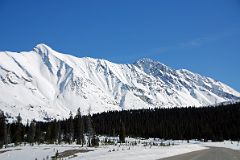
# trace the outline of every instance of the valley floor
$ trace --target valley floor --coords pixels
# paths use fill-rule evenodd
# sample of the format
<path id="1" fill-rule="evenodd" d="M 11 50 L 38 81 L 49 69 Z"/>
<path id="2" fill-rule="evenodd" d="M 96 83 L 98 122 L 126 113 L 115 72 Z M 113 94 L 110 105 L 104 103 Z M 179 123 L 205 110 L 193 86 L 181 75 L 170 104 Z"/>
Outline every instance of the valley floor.
<path id="1" fill-rule="evenodd" d="M 64 153 L 68 153 L 75 152 L 70 157 L 66 157 L 62 159 L 82 160 L 128 160 L 152 160 L 164 158 L 182 154 L 206 149 L 211 146 L 231 148 L 231 149 L 240 150 L 239 142 L 232 142 L 228 141 L 222 142 L 204 142 L 204 143 L 196 141 L 191 141 L 188 143 L 185 141 L 165 141 L 161 144 L 175 144 L 168 146 L 162 146 L 158 145 L 158 146 L 149 145 L 144 142 L 139 140 L 137 145 L 133 145 L 130 143 L 119 145 L 121 144 L 113 145 L 101 145 L 97 148 L 93 148 L 81 147 L 77 145 L 37 145 L 31 146 L 27 145 L 25 146 L 11 147 L 4 149 L 0 149 L 0 159 L 3 160 L 50 160 L 52 156 L 56 155 L 57 150 L 60 155 L 64 151 Z M 134 139 L 131 139 L 133 143 Z"/>

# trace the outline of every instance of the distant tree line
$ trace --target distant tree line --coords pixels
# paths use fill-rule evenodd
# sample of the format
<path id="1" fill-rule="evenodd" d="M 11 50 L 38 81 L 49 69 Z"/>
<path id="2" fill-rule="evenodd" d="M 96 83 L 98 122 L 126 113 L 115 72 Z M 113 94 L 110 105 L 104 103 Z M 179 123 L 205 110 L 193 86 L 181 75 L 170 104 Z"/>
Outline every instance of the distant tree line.
<path id="1" fill-rule="evenodd" d="M 28 143 L 32 144 L 37 143 L 45 143 L 52 144 L 68 143 L 70 144 L 74 142 L 83 146 L 85 143 L 89 146 L 97 146 L 99 141 L 96 135 L 93 127 L 92 120 L 90 114 L 86 115 L 87 116 L 82 116 L 79 108 L 76 115 L 73 117 L 71 111 L 68 119 L 61 120 L 59 121 L 55 120 L 48 122 L 38 122 L 34 120 L 24 125 L 21 118 L 20 113 L 17 117 L 15 122 L 11 123 L 7 123 L 6 117 L 4 116 L 3 112 L 0 112 L 0 149 L 5 144 L 14 143 L 17 145 L 21 143 Z M 84 140 L 87 139 L 87 142 Z"/>
<path id="2" fill-rule="evenodd" d="M 214 106 L 196 108 L 196 107 L 160 109 L 159 108 L 151 109 L 132 110 L 124 111 L 111 111 L 104 113 L 94 114 L 92 117 L 96 132 L 96 133 L 100 134 L 113 135 L 120 132 L 122 124 L 124 124 L 124 131 L 126 135 L 134 137 L 146 137 L 144 138 L 153 137 L 167 139 L 182 139 L 186 140 L 193 139 L 201 139 L 217 141 L 228 140 L 240 140 L 240 103 L 235 103 L 237 104 L 221 105 L 216 107 Z"/>
<path id="3" fill-rule="evenodd" d="M 240 140 L 240 103 L 235 104 L 223 105 L 215 107 L 202 107 L 198 108 L 194 107 L 183 108 L 155 109 L 130 110 L 122 111 L 112 111 L 91 115 L 90 114 L 82 116 L 79 108 L 75 116 L 70 112 L 68 119 L 60 120 L 59 121 L 55 120 L 48 122 L 38 122 L 34 120 L 25 124 L 22 123 L 22 119 L 20 113 L 17 117 L 15 122 L 8 124 L 4 113 L 0 111 L 0 148 L 5 144 L 13 143 L 18 144 L 25 142 L 32 144 L 37 143 L 68 143 L 70 144 L 74 142 L 81 145 L 96 146 L 99 141 L 97 135 L 119 136 L 119 142 L 125 142 L 125 136 L 140 137 L 146 138 L 150 137 L 154 137 L 166 139 L 199 139 L 218 141 L 231 139 L 232 140 Z"/>

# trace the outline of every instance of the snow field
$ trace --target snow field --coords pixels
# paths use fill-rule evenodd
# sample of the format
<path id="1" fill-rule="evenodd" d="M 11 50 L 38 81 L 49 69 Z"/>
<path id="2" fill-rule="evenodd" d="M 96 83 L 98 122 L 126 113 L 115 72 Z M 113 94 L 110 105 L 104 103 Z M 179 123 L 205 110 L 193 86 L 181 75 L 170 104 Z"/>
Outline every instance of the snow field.
<path id="1" fill-rule="evenodd" d="M 209 147 L 223 147 L 232 149 L 236 150 L 240 150 L 240 146 L 239 142 L 234 141 L 214 142 L 202 142 L 195 140 L 190 140 L 189 142 L 181 140 L 165 140 L 157 139 L 149 138 L 151 139 L 131 138 L 126 138 L 126 144 L 121 144 L 117 143 L 117 137 L 107 137 L 101 136 L 100 139 L 101 142 L 99 147 L 95 148 L 83 147 L 76 145 L 70 145 L 66 144 L 58 145 L 49 145 L 43 144 L 39 145 L 35 144 L 34 146 L 27 145 L 23 145 L 15 147 L 11 147 L 3 149 L 0 149 L 0 159 L 3 160 L 40 160 L 44 160 L 51 159 L 51 156 L 55 155 L 58 150 L 59 153 L 67 150 L 78 149 L 83 149 L 94 150 L 88 152 L 75 154 L 77 156 L 70 159 L 75 160 L 154 160 L 186 153 L 206 149 Z M 104 144 L 105 138 L 106 138 L 112 142 L 112 145 Z M 2 152 L 6 150 L 10 150 L 11 151 Z M 64 159 L 69 159 L 68 157 Z"/>

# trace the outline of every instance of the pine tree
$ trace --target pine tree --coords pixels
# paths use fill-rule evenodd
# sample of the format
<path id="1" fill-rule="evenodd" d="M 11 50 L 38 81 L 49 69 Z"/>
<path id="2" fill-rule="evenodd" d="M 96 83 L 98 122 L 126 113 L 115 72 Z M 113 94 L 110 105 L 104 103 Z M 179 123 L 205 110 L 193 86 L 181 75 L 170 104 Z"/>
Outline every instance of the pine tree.
<path id="1" fill-rule="evenodd" d="M 86 118 L 87 118 L 87 130 L 88 142 L 88 146 L 91 147 L 92 145 L 92 143 L 91 142 L 94 137 L 94 131 L 91 118 L 91 113 L 90 115 L 91 111 L 91 107 L 89 107 L 88 114 Z"/>
<path id="2" fill-rule="evenodd" d="M 9 142 L 9 138 L 7 138 L 11 135 L 8 133 L 8 126 L 5 122 L 4 129 L 4 144 L 7 146 Z M 6 120 L 5 121 L 6 123 Z"/>
<path id="3" fill-rule="evenodd" d="M 61 125 L 60 121 L 57 121 L 56 126 L 56 137 L 59 145 L 60 144 L 61 144 L 62 139 L 61 132 Z"/>
<path id="4" fill-rule="evenodd" d="M 42 123 L 38 122 L 36 122 L 36 129 L 35 138 L 35 142 L 37 142 L 39 144 L 44 142 L 44 138 L 43 133 L 41 130 L 41 127 Z"/>
<path id="5" fill-rule="evenodd" d="M 16 118 L 17 118 L 16 125 L 16 130 L 14 136 L 15 140 L 15 144 L 17 145 L 22 142 L 22 133 L 23 129 L 22 120 L 20 113 L 19 114 Z"/>
<path id="6" fill-rule="evenodd" d="M 83 147 L 84 142 L 84 138 L 83 131 L 84 131 L 83 120 L 81 114 L 80 108 L 78 108 L 77 113 L 75 117 L 76 121 L 76 126 L 75 128 L 76 132 L 75 132 L 76 134 L 77 144 L 81 144 Z"/>
<path id="7" fill-rule="evenodd" d="M 28 132 L 28 140 L 31 144 L 35 142 L 36 128 L 36 123 L 34 119 L 32 122 L 31 120 L 30 126 Z"/>
<path id="8" fill-rule="evenodd" d="M 56 129 L 56 123 L 57 123 L 55 119 L 54 121 L 53 121 L 49 123 L 48 122 L 47 128 L 46 141 L 51 144 L 55 144 L 53 143 L 56 142 L 57 137 L 56 134 L 57 136 Z"/>
<path id="9" fill-rule="evenodd" d="M 68 142 L 70 145 L 73 141 L 74 137 L 74 132 L 73 117 L 72 112 L 70 112 L 69 116 L 70 116 L 68 120 L 68 137 L 67 135 Z"/>
<path id="10" fill-rule="evenodd" d="M 5 136 L 6 138 L 5 132 L 6 126 L 4 113 L 0 110 L 0 129 L 1 127 L 0 132 L 0 148 L 2 148 L 5 140 Z"/>
<path id="11" fill-rule="evenodd" d="M 27 123 L 25 127 L 24 126 L 25 130 L 26 134 L 27 132 L 27 136 L 24 136 L 24 141 L 26 142 L 30 142 L 30 140 L 29 135 L 30 137 L 29 130 L 30 128 L 29 121 L 27 118 Z"/>
<path id="12" fill-rule="evenodd" d="M 120 143 L 125 143 L 125 139 L 126 135 L 125 130 L 125 126 L 123 122 L 120 122 L 121 126 L 119 135 L 119 139 Z"/>

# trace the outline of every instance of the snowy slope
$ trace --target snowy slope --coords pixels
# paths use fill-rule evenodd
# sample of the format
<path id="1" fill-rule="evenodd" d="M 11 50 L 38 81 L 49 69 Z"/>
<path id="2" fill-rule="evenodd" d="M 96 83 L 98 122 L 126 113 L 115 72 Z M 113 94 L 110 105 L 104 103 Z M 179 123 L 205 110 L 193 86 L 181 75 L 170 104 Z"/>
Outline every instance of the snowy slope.
<path id="1" fill-rule="evenodd" d="M 40 43 L 32 51 L 19 53 L 13 52 L 0 52 L 0 109 L 14 117 L 20 113 L 24 119 L 46 120 L 50 118 L 61 118 L 68 117 L 70 111 L 74 112 L 80 107 L 83 113 L 87 113 L 90 107 L 92 113 L 101 112 L 109 110 L 134 109 L 144 108 L 165 107 L 199 106 L 210 105 L 227 101 L 240 100 L 240 93 L 220 82 L 213 79 L 196 74 L 184 69 L 175 70 L 159 62 L 148 59 L 142 59 L 133 64 L 116 64 L 106 60 L 89 58 L 80 58 L 56 52 L 46 45 Z"/>

